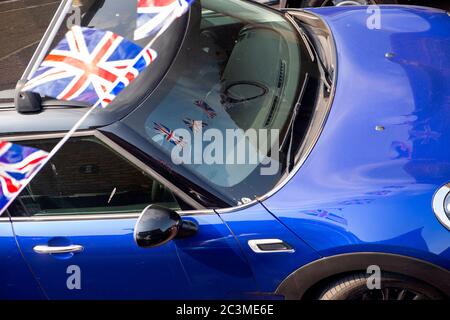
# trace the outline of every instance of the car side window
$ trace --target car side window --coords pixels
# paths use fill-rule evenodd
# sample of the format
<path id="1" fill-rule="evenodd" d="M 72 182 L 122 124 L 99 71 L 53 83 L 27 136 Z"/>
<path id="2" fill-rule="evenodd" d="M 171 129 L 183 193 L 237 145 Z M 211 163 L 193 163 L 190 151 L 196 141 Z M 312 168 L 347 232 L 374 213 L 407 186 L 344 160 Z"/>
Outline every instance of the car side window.
<path id="1" fill-rule="evenodd" d="M 70 139 L 32 181 L 11 206 L 9 210 L 12 216 L 44 216 L 67 215 L 111 214 L 138 213 L 150 204 L 158 204 L 174 210 L 179 210 L 180 206 L 171 191 L 111 148 L 94 137 L 78 137 Z M 58 142 L 56 138 L 39 140 L 20 141 L 19 144 L 35 147 L 48 152 Z"/>

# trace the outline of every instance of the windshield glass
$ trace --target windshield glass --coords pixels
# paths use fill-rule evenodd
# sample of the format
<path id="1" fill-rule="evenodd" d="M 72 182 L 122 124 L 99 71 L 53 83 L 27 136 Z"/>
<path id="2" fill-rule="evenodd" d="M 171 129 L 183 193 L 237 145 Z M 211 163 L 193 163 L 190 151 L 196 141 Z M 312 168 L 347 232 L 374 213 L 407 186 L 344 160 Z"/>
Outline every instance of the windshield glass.
<path id="1" fill-rule="evenodd" d="M 168 73 L 153 94 L 135 111 L 123 121 L 128 127 L 160 151 L 163 156 L 158 160 L 171 166 L 185 176 L 189 173 L 200 179 L 206 190 L 213 190 L 234 204 L 244 203 L 268 192 L 280 180 L 285 168 L 285 152 L 282 147 L 282 141 L 287 129 L 297 97 L 302 75 L 301 69 L 302 51 L 296 30 L 281 14 L 250 2 L 235 0 L 197 0 L 192 7 L 188 33 L 181 50 Z"/>

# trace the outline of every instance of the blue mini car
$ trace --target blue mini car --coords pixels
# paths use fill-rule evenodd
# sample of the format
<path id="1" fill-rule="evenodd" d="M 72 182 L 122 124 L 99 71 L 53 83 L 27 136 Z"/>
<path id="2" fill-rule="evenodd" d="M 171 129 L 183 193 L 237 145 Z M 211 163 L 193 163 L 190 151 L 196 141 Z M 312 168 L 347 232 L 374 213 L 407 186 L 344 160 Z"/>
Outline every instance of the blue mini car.
<path id="1" fill-rule="evenodd" d="M 250 1 L 230 0 L 196 0 L 188 14 L 177 20 L 153 46 L 159 57 L 105 109 L 96 110 L 0 218 L 0 299 L 267 299 L 412 300 L 449 298 L 450 286 L 450 16 L 444 11 L 432 8 L 389 6 L 374 12 L 358 6 L 277 11 Z M 49 151 L 88 109 L 88 105 L 22 93 L 20 81 L 15 104 L 0 105 L 0 139 Z M 83 26 L 110 30 L 132 40 L 136 0 L 102 1 L 63 1 L 22 79 L 31 75 L 52 45 L 65 34 L 64 29 L 77 21 Z M 247 143 L 244 147 L 257 161 L 233 162 L 235 147 L 252 129 L 264 138 L 277 138 L 267 147 Z M 228 134 L 228 130 L 235 132 L 230 148 L 215 148 L 208 159 L 195 159 L 199 149 L 206 151 L 210 143 Z M 174 154 L 189 143 L 194 146 L 193 161 L 174 161 Z M 185 133 L 210 132 L 199 143 Z"/>

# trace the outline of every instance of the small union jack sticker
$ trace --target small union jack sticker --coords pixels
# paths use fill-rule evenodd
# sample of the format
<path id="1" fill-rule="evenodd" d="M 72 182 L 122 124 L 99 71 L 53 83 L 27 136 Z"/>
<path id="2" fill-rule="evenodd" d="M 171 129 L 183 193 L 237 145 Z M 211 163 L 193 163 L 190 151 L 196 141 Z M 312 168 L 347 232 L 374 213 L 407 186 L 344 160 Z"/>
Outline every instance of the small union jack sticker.
<path id="1" fill-rule="evenodd" d="M 204 128 L 208 126 L 208 124 L 200 120 L 193 120 L 189 118 L 185 118 L 183 121 L 191 130 L 191 131 L 195 133 L 199 132 Z"/>
<path id="2" fill-rule="evenodd" d="M 183 140 L 183 137 L 179 137 L 175 135 L 174 131 L 163 125 L 164 124 L 154 122 L 154 128 L 158 135 L 162 137 L 165 141 L 169 142 L 174 145 L 179 145 L 184 146 L 185 144 Z"/>
<path id="3" fill-rule="evenodd" d="M 212 119 L 217 116 L 217 114 L 214 109 L 209 106 L 205 101 L 201 100 L 197 100 L 193 103 L 197 106 L 207 115 L 209 119 Z"/>

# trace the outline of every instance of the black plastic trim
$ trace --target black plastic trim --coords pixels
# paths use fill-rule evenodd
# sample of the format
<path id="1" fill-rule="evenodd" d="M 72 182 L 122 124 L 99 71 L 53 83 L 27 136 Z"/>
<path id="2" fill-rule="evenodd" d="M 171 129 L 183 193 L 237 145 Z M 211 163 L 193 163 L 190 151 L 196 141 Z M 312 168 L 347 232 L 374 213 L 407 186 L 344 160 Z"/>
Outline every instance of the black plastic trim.
<path id="1" fill-rule="evenodd" d="M 378 265 L 382 272 L 389 272 L 407 276 L 425 282 L 439 290 L 450 298 L 450 271 L 425 261 L 410 257 L 393 254 L 362 252 L 364 253 L 358 253 L 344 254 L 335 256 L 322 258 L 304 266 L 289 275 L 277 288 L 276 293 L 283 296 L 288 300 L 296 300 L 304 298 L 307 291 L 319 282 L 325 279 L 339 274 L 351 272 L 365 271 L 369 265 Z"/>

